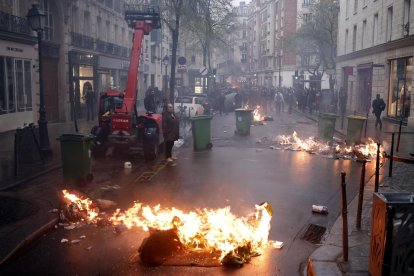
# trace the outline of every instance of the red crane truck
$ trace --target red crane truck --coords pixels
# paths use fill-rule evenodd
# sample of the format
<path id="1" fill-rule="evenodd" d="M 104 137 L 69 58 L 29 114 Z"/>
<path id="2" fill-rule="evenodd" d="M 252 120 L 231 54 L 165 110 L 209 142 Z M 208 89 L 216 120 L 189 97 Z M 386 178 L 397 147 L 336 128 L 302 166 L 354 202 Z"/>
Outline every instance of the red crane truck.
<path id="1" fill-rule="evenodd" d="M 93 156 L 98 157 L 104 157 L 108 147 L 113 147 L 120 150 L 125 148 L 128 152 L 143 151 L 145 160 L 151 160 L 155 159 L 163 147 L 162 124 L 162 115 L 148 112 L 143 114 L 138 114 L 136 105 L 138 89 L 137 91 L 138 83 L 137 76 L 139 68 L 139 58 L 141 54 L 143 37 L 149 34 L 152 30 L 161 28 L 160 13 L 158 7 L 146 5 L 125 5 L 125 19 L 130 27 L 134 29 L 132 50 L 130 58 L 130 62 L 126 87 L 125 91 L 109 90 L 104 91 L 100 94 L 99 103 L 99 125 L 92 128 L 91 132 L 95 137 L 95 145 L 92 149 Z"/>

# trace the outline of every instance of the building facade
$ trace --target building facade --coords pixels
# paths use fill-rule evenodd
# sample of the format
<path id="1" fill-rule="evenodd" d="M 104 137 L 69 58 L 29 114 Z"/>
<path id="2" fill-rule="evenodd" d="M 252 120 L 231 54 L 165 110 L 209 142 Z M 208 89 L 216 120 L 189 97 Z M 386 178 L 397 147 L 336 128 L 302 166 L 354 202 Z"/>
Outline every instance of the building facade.
<path id="1" fill-rule="evenodd" d="M 298 1 L 294 0 L 290 1 L 280 0 L 255 0 L 249 3 L 248 32 L 248 50 L 249 72 L 253 84 L 269 87 L 272 86 L 276 87 L 281 86 L 289 87 L 293 86 L 293 76 L 295 72 L 300 67 L 295 53 L 289 50 L 284 43 L 285 38 L 296 32 L 298 24 Z"/>
<path id="2" fill-rule="evenodd" d="M 371 103 L 377 93 L 386 101 L 386 110 L 382 115 L 391 120 L 406 122 L 410 129 L 414 128 L 413 76 L 414 32 L 412 27 L 414 22 L 414 13 L 411 0 L 394 1 L 390 0 L 341 0 L 338 31 L 338 45 L 337 70 L 336 75 L 338 87 L 342 87 L 348 94 L 347 108 L 350 112 L 354 112 L 371 115 Z"/>
<path id="3" fill-rule="evenodd" d="M 39 101 L 38 48 L 36 33 L 31 31 L 26 18 L 27 13 L 32 4 L 36 2 L 46 15 L 46 19 L 41 46 L 46 117 L 49 122 L 67 121 L 73 119 L 75 114 L 77 118 L 86 118 L 84 88 L 90 85 L 94 92 L 97 106 L 99 93 L 108 88 L 124 89 L 126 85 L 130 53 L 132 46 L 132 31 L 124 20 L 124 1 L 106 0 L 75 1 L 63 0 L 43 0 L 39 1 L 5 0 L 0 3 L 0 88 L 0 132 L 16 129 L 24 124 L 36 123 L 38 119 Z M 154 31 L 144 39 L 140 61 L 138 99 L 143 99 L 146 89 L 151 86 L 160 88 L 164 86 L 163 77 L 168 76 L 162 63 L 163 56 L 170 56 L 170 32 L 165 28 Z"/>

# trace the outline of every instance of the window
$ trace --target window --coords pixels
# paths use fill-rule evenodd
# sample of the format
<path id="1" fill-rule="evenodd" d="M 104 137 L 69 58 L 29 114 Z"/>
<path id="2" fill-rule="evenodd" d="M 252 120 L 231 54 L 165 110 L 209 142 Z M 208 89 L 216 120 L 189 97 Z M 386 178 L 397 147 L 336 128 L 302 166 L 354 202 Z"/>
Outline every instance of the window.
<path id="1" fill-rule="evenodd" d="M 90 29 L 91 25 L 90 18 L 90 13 L 89 11 L 85 11 L 84 14 L 84 19 L 83 34 L 87 35 L 91 35 L 91 27 Z"/>
<path id="2" fill-rule="evenodd" d="M 108 42 L 111 41 L 111 25 L 109 21 L 106 21 L 106 39 L 104 39 Z"/>
<path id="3" fill-rule="evenodd" d="M 303 0 L 303 6 L 309 6 L 310 5 L 310 1 L 312 0 Z"/>
<path id="4" fill-rule="evenodd" d="M 8 57 L 0 57 L 0 115 L 3 114 L 28 111 L 32 111 L 31 76 L 31 66 L 30 61 Z"/>
<path id="5" fill-rule="evenodd" d="M 413 57 L 406 58 L 391 60 L 389 64 L 390 66 L 389 85 L 387 109 L 387 115 L 390 117 L 402 118 L 406 118 L 410 116 L 411 103 L 412 87 L 413 80 L 412 75 L 413 71 Z"/>
<path id="6" fill-rule="evenodd" d="M 191 64 L 195 64 L 196 62 L 196 57 L 197 56 L 193 55 L 191 57 Z"/>
<path id="7" fill-rule="evenodd" d="M 404 3 L 404 7 L 403 14 L 404 12 L 403 23 L 403 36 L 405 37 L 409 35 L 409 30 L 410 12 L 411 0 L 405 0 Z"/>
<path id="8" fill-rule="evenodd" d="M 373 28 L 372 45 L 374 46 L 378 44 L 378 14 L 375 14 L 373 20 Z"/>
<path id="9" fill-rule="evenodd" d="M 387 13 L 387 22 L 386 37 L 386 41 L 391 41 L 392 37 L 392 28 L 393 12 L 393 8 L 392 6 L 388 8 Z"/>
<path id="10" fill-rule="evenodd" d="M 52 14 L 50 5 L 48 0 L 44 0 L 40 3 L 39 7 L 44 11 L 45 15 L 45 25 L 43 33 L 43 39 L 49 41 L 54 41 L 55 38 L 54 33 L 54 25 L 53 14 Z"/>
<path id="11" fill-rule="evenodd" d="M 354 0 L 354 14 L 358 12 L 358 0 Z"/>
<path id="12" fill-rule="evenodd" d="M 366 34 L 367 22 L 367 20 L 364 20 L 363 23 L 362 29 L 361 44 L 361 48 L 362 50 L 365 46 L 364 43 Z"/>
<path id="13" fill-rule="evenodd" d="M 357 33 L 357 25 L 354 25 L 353 32 L 352 48 L 352 51 L 356 51 L 356 47 Z"/>

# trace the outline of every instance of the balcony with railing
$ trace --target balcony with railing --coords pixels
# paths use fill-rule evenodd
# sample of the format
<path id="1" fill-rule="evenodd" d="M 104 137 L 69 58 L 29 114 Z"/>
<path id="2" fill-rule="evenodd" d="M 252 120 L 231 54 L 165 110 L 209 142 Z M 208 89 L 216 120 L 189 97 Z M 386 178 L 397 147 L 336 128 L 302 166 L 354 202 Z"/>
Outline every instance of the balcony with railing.
<path id="1" fill-rule="evenodd" d="M 81 48 L 90 50 L 94 50 L 94 39 L 91 37 L 77 33 L 73 32 L 71 32 L 71 41 L 73 46 Z"/>
<path id="2" fill-rule="evenodd" d="M 4 32 L 8 32 L 16 34 L 26 35 L 30 36 L 31 34 L 31 29 L 28 22 L 26 18 L 19 17 L 0 11 L 0 31 Z"/>

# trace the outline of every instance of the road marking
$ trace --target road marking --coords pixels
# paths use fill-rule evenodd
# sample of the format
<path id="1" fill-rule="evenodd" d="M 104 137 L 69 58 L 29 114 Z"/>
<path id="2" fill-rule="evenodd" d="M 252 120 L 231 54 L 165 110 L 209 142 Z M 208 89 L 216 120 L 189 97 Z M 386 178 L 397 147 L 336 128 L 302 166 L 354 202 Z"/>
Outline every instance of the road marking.
<path id="1" fill-rule="evenodd" d="M 134 182 L 136 183 L 141 182 L 145 182 L 149 181 L 159 172 L 165 167 L 167 163 L 166 160 L 160 160 L 160 161 L 148 170 L 143 172 L 143 173 L 136 178 Z"/>

